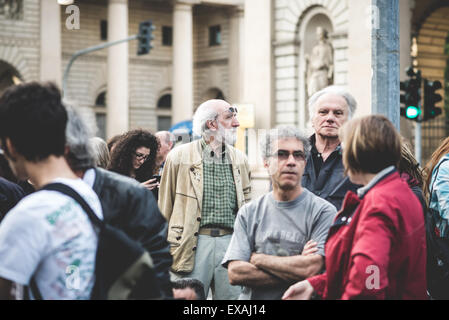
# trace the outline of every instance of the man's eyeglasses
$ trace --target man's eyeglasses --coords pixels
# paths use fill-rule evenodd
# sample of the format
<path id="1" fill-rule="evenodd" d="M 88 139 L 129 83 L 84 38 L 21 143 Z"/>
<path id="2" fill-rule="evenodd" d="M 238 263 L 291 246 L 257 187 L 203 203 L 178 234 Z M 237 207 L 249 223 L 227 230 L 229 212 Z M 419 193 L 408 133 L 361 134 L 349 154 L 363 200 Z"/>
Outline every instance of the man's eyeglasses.
<path id="1" fill-rule="evenodd" d="M 305 153 L 302 151 L 296 151 L 290 152 L 286 150 L 279 150 L 276 152 L 271 156 L 276 157 L 280 160 L 286 160 L 291 156 L 289 155 L 293 155 L 294 159 L 297 161 L 305 160 Z"/>
<path id="2" fill-rule="evenodd" d="M 233 106 L 235 107 L 231 107 L 227 110 L 231 113 L 238 113 L 237 107 Z"/>
<path id="3" fill-rule="evenodd" d="M 236 117 L 238 112 L 237 107 L 232 107 L 232 106 L 230 107 L 218 115 L 217 114 L 217 119 L 219 115 L 225 113 L 229 113 L 229 117 Z"/>
<path id="4" fill-rule="evenodd" d="M 135 152 L 135 157 L 136 155 L 137 160 L 142 160 L 146 161 L 149 157 L 151 155 L 147 154 L 143 154 L 138 152 Z"/>

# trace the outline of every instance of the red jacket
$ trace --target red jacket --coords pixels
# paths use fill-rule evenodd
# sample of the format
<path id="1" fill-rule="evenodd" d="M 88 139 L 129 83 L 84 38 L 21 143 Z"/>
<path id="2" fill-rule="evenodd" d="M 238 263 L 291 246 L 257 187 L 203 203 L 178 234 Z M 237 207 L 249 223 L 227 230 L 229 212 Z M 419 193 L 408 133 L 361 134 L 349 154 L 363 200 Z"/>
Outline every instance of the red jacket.
<path id="1" fill-rule="evenodd" d="M 385 177 L 370 189 L 361 200 L 355 193 L 349 191 L 344 200 L 342 209 L 337 215 L 333 225 L 330 229 L 325 248 L 326 273 L 307 279 L 314 288 L 316 293 L 325 299 L 427 299 L 426 288 L 426 245 L 424 217 L 420 203 L 407 184 L 402 180 L 396 171 Z"/>

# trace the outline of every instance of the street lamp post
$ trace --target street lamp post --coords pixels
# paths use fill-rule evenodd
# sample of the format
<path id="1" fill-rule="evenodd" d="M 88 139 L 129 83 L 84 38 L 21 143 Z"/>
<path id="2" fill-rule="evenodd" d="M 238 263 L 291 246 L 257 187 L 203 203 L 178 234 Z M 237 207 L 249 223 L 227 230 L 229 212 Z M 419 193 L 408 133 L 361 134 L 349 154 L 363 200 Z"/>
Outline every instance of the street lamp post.
<path id="1" fill-rule="evenodd" d="M 67 90 L 67 85 L 68 77 L 71 67 L 77 58 L 83 55 L 96 51 L 115 45 L 125 42 L 137 39 L 139 38 L 139 35 L 134 35 L 127 38 L 115 41 L 102 44 L 94 46 L 80 50 L 74 53 L 68 63 L 64 72 L 63 79 L 62 88 L 63 86 L 63 96 L 66 96 Z"/>

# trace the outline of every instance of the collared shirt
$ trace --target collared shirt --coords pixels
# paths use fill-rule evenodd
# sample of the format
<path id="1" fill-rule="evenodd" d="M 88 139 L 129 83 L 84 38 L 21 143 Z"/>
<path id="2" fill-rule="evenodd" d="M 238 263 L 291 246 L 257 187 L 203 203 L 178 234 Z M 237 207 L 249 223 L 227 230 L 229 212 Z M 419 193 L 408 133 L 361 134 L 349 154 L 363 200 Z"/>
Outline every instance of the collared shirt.
<path id="1" fill-rule="evenodd" d="M 234 179 L 230 160 L 226 152 L 225 145 L 223 145 L 221 154 L 217 156 L 210 146 L 202 139 L 201 144 L 203 152 L 203 198 L 200 227 L 219 227 L 233 229 L 235 217 L 237 210 L 237 199 Z"/>
<path id="2" fill-rule="evenodd" d="M 366 185 L 365 186 L 358 189 L 357 190 L 357 194 L 360 199 L 364 199 L 363 198 L 370 189 L 371 189 L 380 181 L 385 177 L 394 171 L 395 171 L 395 167 L 393 166 L 389 166 L 381 171 L 375 175 L 373 179 Z"/>
<path id="3" fill-rule="evenodd" d="M 341 146 L 337 146 L 335 150 L 327 157 L 326 161 L 322 162 L 321 165 L 315 165 L 316 159 L 312 151 L 308 157 L 302 180 L 302 186 L 315 194 L 332 203 L 338 210 L 341 208 L 344 197 L 348 190 L 355 192 L 361 186 L 353 184 L 345 174 L 344 171 L 345 171 L 342 160 L 342 150 Z M 316 141 L 315 134 L 310 137 L 311 146 L 314 146 Z M 318 152 L 317 150 L 315 156 L 317 156 Z M 318 166 L 319 173 L 317 170 Z"/>
<path id="4" fill-rule="evenodd" d="M 313 163 L 315 171 L 316 178 L 318 178 L 319 174 L 324 163 L 321 152 L 320 154 L 316 147 L 316 137 L 314 134 L 311 138 L 311 155 L 313 159 Z M 326 159 L 330 161 L 334 158 L 339 155 L 341 155 L 341 145 L 339 144 L 336 148 L 330 155 L 330 156 Z"/>
<path id="5" fill-rule="evenodd" d="M 370 182 L 366 185 L 357 189 L 356 191 L 357 197 L 353 193 L 346 201 L 348 202 L 346 208 L 352 207 L 352 210 L 347 210 L 338 216 L 333 223 L 332 227 L 338 227 L 349 224 L 352 220 L 352 217 L 359 203 L 372 188 L 386 177 L 392 173 L 396 171 L 395 166 L 389 166 L 376 174 Z M 329 232 L 329 237 L 331 234 Z"/>

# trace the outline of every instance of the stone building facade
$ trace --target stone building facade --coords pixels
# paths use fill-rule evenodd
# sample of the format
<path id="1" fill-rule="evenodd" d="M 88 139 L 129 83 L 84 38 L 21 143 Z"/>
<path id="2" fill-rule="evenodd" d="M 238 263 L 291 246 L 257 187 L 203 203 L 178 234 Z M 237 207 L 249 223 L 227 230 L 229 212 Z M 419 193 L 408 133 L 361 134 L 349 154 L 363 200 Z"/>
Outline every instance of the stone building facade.
<path id="1" fill-rule="evenodd" d="M 334 50 L 334 84 L 348 86 L 348 34 L 350 26 L 349 19 L 349 1 L 324 0 L 308 1 L 291 1 L 275 0 L 275 21 L 274 44 L 273 48 L 275 65 L 275 100 L 277 113 L 276 122 L 280 124 L 287 124 L 296 125 L 304 129 L 307 125 L 309 117 L 308 111 L 306 107 L 307 93 L 305 89 L 306 77 L 306 63 L 304 58 L 306 54 L 310 54 L 315 42 L 316 27 L 326 28 L 330 36 L 330 41 Z"/>
<path id="2" fill-rule="evenodd" d="M 329 41 L 333 49 L 333 83 L 347 87 L 353 93 L 359 104 L 357 115 L 371 114 L 372 58 L 371 35 L 376 12 L 371 0 L 76 0 L 74 4 L 79 10 L 79 28 L 72 28 L 74 11 L 67 5 L 59 5 L 56 0 L 8 0 L 0 2 L 0 91 L 13 83 L 35 80 L 54 80 L 61 86 L 64 71 L 69 60 L 76 51 L 98 44 L 136 34 L 140 22 L 151 19 L 155 26 L 153 48 L 148 55 L 137 56 L 137 40 L 81 56 L 73 65 L 67 81 L 66 99 L 81 109 L 92 126 L 98 126 L 97 134 L 106 138 L 129 129 L 141 127 L 155 131 L 167 128 L 180 121 L 190 119 L 196 107 L 203 101 L 210 98 L 221 97 L 232 102 L 254 106 L 254 129 L 263 130 L 285 124 L 291 124 L 309 130 L 306 87 L 307 67 L 305 58 L 316 44 L 316 28 L 327 29 Z M 446 17 L 449 12 L 449 0 L 399 0 L 400 24 L 400 79 L 406 79 L 405 68 L 414 63 L 428 80 L 439 80 L 446 85 L 447 56 L 444 51 L 449 29 Z M 442 116 L 423 125 L 423 164 L 447 132 L 447 112 Z M 261 165 L 257 144 L 257 133 L 249 132 L 246 150 L 254 171 L 253 179 L 266 180 L 266 174 Z M 401 134 L 414 142 L 414 123 L 401 118 Z"/>
<path id="3" fill-rule="evenodd" d="M 112 1 L 95 1 L 79 0 L 74 3 L 79 9 L 79 28 L 69 28 L 73 11 L 66 11 L 67 6 L 50 4 L 50 9 L 58 13 L 60 21 L 49 21 L 44 18 L 52 13 L 43 11 L 46 0 L 18 0 L 21 5 L 21 15 L 17 18 L 0 15 L 0 69 L 19 76 L 21 81 L 48 80 L 40 75 L 43 68 L 41 46 L 47 35 L 40 32 L 47 24 L 52 28 L 59 28 L 60 39 L 53 39 L 53 44 L 59 42 L 60 58 L 53 61 L 49 56 L 50 68 L 58 70 L 61 78 L 71 57 L 76 51 L 106 42 L 108 38 L 108 7 Z M 129 41 L 128 46 L 128 128 L 147 128 L 151 130 L 166 129 L 172 124 L 173 109 L 163 103 L 174 99 L 159 100 L 163 97 L 172 96 L 173 84 L 173 37 L 174 2 L 157 0 L 131 0 L 124 1 L 128 15 L 128 35 L 137 34 L 140 21 L 151 20 L 156 28 L 154 32 L 153 48 L 148 55 L 137 56 L 137 41 Z M 183 1 L 190 7 L 193 24 L 191 49 L 193 54 L 191 81 L 193 85 L 191 111 L 205 99 L 219 97 L 230 98 L 229 63 L 230 40 L 236 39 L 239 35 L 230 36 L 231 20 L 234 15 L 239 14 L 238 6 L 231 2 L 222 4 L 215 2 L 203 5 L 200 1 Z M 108 76 L 108 48 L 79 57 L 74 63 L 70 71 L 67 83 L 66 99 L 81 109 L 92 124 L 97 121 L 100 136 L 106 137 L 107 98 L 108 80 L 115 75 Z M 210 27 L 218 27 L 216 44 L 210 45 Z M 62 79 L 49 79 L 62 85 Z M 10 78 L 2 87 L 13 84 Z M 165 44 L 162 42 L 165 31 Z M 158 108 L 158 102 L 164 106 Z M 237 29 L 232 32 L 242 32 Z"/>
<path id="4" fill-rule="evenodd" d="M 32 80 L 39 80 L 40 74 L 39 53 L 40 43 L 40 11 L 39 0 L 27 1 L 21 2 L 20 13 L 18 16 L 10 16 L 3 11 L 5 10 L 0 11 L 0 75 L 16 75 L 21 79 L 29 81 Z M 11 77 L 7 79 L 1 78 L 3 86 L 0 91 L 8 84 L 14 83 Z"/>

